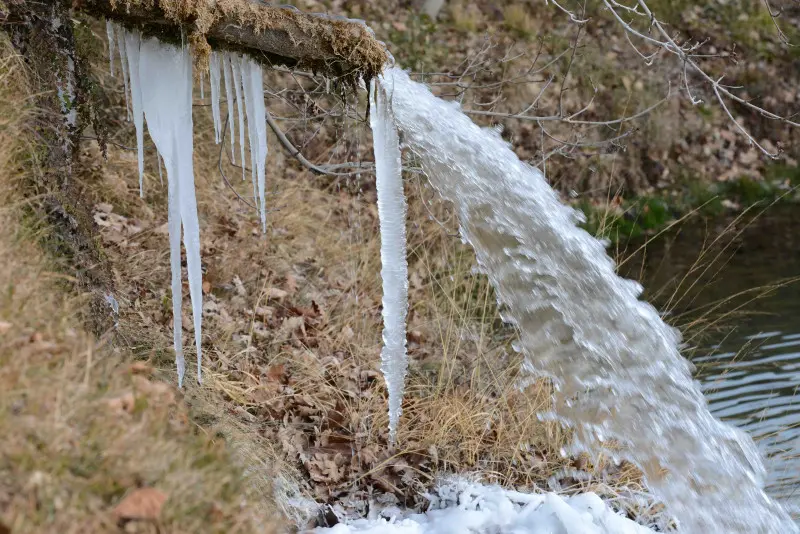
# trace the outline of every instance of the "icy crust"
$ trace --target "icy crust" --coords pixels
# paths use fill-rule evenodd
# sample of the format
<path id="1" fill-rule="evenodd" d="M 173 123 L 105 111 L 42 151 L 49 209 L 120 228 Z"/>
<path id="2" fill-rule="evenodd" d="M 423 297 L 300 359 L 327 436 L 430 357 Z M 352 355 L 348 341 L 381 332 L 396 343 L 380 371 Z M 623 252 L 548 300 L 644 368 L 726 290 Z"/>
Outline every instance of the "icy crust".
<path id="1" fill-rule="evenodd" d="M 372 130 L 376 172 L 376 183 L 381 242 L 381 276 L 383 283 L 382 315 L 384 324 L 381 357 L 381 367 L 387 386 L 389 401 L 389 440 L 394 443 L 401 413 L 405 379 L 407 370 L 406 323 L 408 304 L 408 275 L 406 253 L 406 216 L 407 208 L 402 179 L 401 157 L 398 134 L 391 112 L 390 101 L 385 89 L 380 83 L 373 83 L 370 102 L 370 121 Z"/>
<path id="2" fill-rule="evenodd" d="M 616 513 L 593 492 L 567 497 L 551 493 L 535 494 L 504 490 L 496 486 L 487 486 L 462 481 L 451 483 L 438 489 L 435 495 L 430 496 L 431 503 L 428 511 L 422 514 L 404 514 L 398 510 L 395 514 L 384 512 L 383 517 L 357 520 L 346 524 L 342 523 L 330 528 L 316 528 L 315 534 L 540 534 L 652 534 L 652 530 Z"/>
<path id="3" fill-rule="evenodd" d="M 551 376 L 555 385 L 555 413 L 550 415 L 575 428 L 576 447 L 597 453 L 608 439 L 622 444 L 622 455 L 643 469 L 650 489 L 680 521 L 684 532 L 711 534 L 751 533 L 790 534 L 799 529 L 763 491 L 764 470 L 756 447 L 746 434 L 713 418 L 691 373 L 690 364 L 679 354 L 679 334 L 663 322 L 653 307 L 639 300 L 641 286 L 618 277 L 602 243 L 578 227 L 576 211 L 564 206 L 539 171 L 520 161 L 505 141 L 494 132 L 480 129 L 452 103 L 435 98 L 425 86 L 413 82 L 400 69 L 387 69 L 380 82 L 392 90 L 392 112 L 406 144 L 420 157 L 426 176 L 443 197 L 452 202 L 460 221 L 462 236 L 474 247 L 481 270 L 487 274 L 496 291 L 506 320 L 516 325 L 520 333 L 519 347 L 531 372 Z"/>

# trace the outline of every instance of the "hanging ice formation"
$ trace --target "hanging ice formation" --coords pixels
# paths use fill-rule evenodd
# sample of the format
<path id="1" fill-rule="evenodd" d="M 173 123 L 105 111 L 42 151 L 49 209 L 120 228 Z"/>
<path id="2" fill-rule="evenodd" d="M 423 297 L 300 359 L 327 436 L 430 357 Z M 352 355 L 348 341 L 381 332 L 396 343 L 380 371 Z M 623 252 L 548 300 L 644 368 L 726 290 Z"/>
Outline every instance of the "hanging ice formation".
<path id="1" fill-rule="evenodd" d="M 122 28 L 118 28 L 118 31 L 114 32 L 116 36 L 121 61 L 120 61 L 124 87 L 124 94 L 126 109 L 126 118 L 130 121 L 131 117 L 129 97 L 129 78 L 127 56 L 127 51 L 125 45 L 125 30 Z"/>
<path id="2" fill-rule="evenodd" d="M 128 72 L 130 78 L 129 85 L 131 94 L 132 112 L 136 133 L 138 156 L 139 187 L 140 197 L 143 197 L 144 153 L 143 145 L 144 141 L 143 123 L 144 115 L 142 103 L 142 96 L 139 72 L 140 52 L 140 35 L 136 32 L 124 31 L 125 50 L 127 54 Z"/>
<path id="3" fill-rule="evenodd" d="M 244 182 L 246 169 L 245 158 L 245 136 L 244 132 L 245 128 L 244 119 L 242 91 L 242 79 L 238 56 L 233 54 L 226 54 L 228 61 L 231 66 L 233 83 L 235 90 L 239 123 L 240 151 L 240 162 L 242 169 L 242 179 Z"/>
<path id="4" fill-rule="evenodd" d="M 391 98 L 382 84 L 373 82 L 370 103 L 370 123 L 373 133 L 373 141 L 376 171 L 376 183 L 381 241 L 381 275 L 383 283 L 382 315 L 384 324 L 381 357 L 381 367 L 387 386 L 389 401 L 389 438 L 392 444 L 395 440 L 401 411 L 407 367 L 406 322 L 408 303 L 408 277 L 406 253 L 406 201 L 403 188 L 399 139 L 390 104 Z"/>
<path id="5" fill-rule="evenodd" d="M 114 74 L 114 65 L 115 45 L 114 26 L 111 21 L 106 21 L 106 28 L 108 41 L 109 51 L 109 62 L 110 74 L 113 78 Z"/>
<path id="6" fill-rule="evenodd" d="M 254 185 L 257 189 L 257 194 L 263 233 L 266 233 L 266 188 L 265 165 L 267 153 L 266 111 L 263 94 L 263 74 L 260 64 L 248 58 L 242 58 L 242 73 L 247 72 L 247 77 L 243 76 L 243 84 L 248 83 L 244 87 L 245 100 L 248 111 L 248 128 L 250 132 L 250 147 L 253 170 Z"/>
<path id="7" fill-rule="evenodd" d="M 181 227 L 186 255 L 197 358 L 197 378 L 201 382 L 202 286 L 199 229 L 193 174 L 192 61 L 189 49 L 162 43 L 155 39 L 142 40 L 138 32 L 111 25 L 108 34 L 111 42 L 116 41 L 120 51 L 127 103 L 129 89 L 133 106 L 132 113 L 136 129 L 140 183 L 141 189 L 143 172 L 143 125 L 145 117 L 150 135 L 167 170 L 169 206 L 168 211 L 174 328 L 174 344 L 180 386 L 184 382 L 185 366 L 182 343 Z"/>
<path id="8" fill-rule="evenodd" d="M 185 45 L 178 48 L 154 39 L 142 40 L 140 34 L 115 25 L 109 21 L 107 27 L 112 69 L 114 48 L 119 50 L 125 89 L 126 111 L 135 124 L 137 142 L 140 195 L 143 195 L 144 157 L 144 121 L 157 149 L 160 178 L 162 159 L 167 171 L 169 204 L 168 213 L 171 259 L 174 327 L 174 343 L 180 386 L 184 380 L 185 364 L 183 355 L 181 308 L 182 298 L 180 245 L 182 228 L 187 264 L 197 358 L 197 378 L 201 382 L 202 282 L 199 229 L 193 174 L 192 61 L 189 49 Z M 260 65 L 253 60 L 229 53 L 213 52 L 210 61 L 210 81 L 215 140 L 221 142 L 222 126 L 219 103 L 222 68 L 224 72 L 228 105 L 228 119 L 233 131 L 233 96 L 235 92 L 238 107 L 242 166 L 244 171 L 244 106 L 247 111 L 254 196 L 258 201 L 262 231 L 266 232 L 266 193 L 265 164 L 267 153 L 266 112 L 263 97 L 263 73 Z M 232 152 L 234 145 L 234 136 L 231 132 Z"/>
<path id="9" fill-rule="evenodd" d="M 220 104 L 219 100 L 220 92 L 220 58 L 218 52 L 212 52 L 210 59 L 210 74 L 211 96 L 212 115 L 214 127 L 215 141 L 218 145 L 220 142 L 221 131 L 220 108 Z"/>
<path id="10" fill-rule="evenodd" d="M 233 85 L 231 71 L 231 61 L 229 53 L 225 53 L 222 57 L 223 69 L 227 103 L 229 134 L 231 146 L 231 157 L 232 163 L 236 163 L 235 154 L 235 127 L 233 109 Z"/>

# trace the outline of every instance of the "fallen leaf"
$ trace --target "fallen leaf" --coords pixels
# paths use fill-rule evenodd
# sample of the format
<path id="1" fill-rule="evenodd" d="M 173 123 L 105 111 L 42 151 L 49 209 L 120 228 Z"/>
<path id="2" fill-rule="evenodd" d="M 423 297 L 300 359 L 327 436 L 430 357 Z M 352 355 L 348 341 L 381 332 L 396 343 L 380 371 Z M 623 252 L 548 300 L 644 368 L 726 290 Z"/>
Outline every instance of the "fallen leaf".
<path id="1" fill-rule="evenodd" d="M 128 392 L 120 396 L 107 401 L 107 406 L 114 411 L 120 412 L 131 413 L 133 410 L 135 403 L 135 398 L 132 392 Z"/>
<path id="2" fill-rule="evenodd" d="M 271 381 L 280 381 L 286 373 L 286 364 L 278 364 L 269 368 L 267 372 L 267 379 Z"/>
<path id="3" fill-rule="evenodd" d="M 297 289 L 297 282 L 295 276 L 291 274 L 287 274 L 286 279 L 285 285 L 287 290 L 289 294 L 294 294 Z"/>
<path id="4" fill-rule="evenodd" d="M 288 292 L 275 287 L 267 289 L 267 297 L 271 299 L 281 300 L 285 298 L 288 294 Z"/>
<path id="5" fill-rule="evenodd" d="M 148 375 L 152 374 L 153 370 L 151 366 L 146 363 L 141 361 L 138 361 L 131 364 L 128 371 L 132 374 L 144 374 Z"/>
<path id="6" fill-rule="evenodd" d="M 202 290 L 204 294 L 208 294 L 211 290 L 211 284 L 208 280 L 204 280 L 202 283 Z"/>
<path id="7" fill-rule="evenodd" d="M 134 520 L 155 521 L 159 518 L 163 505 L 167 499 L 167 495 L 159 490 L 152 488 L 139 488 L 130 493 L 117 505 L 113 511 L 113 515 L 117 521 L 130 521 Z"/>
<path id="8" fill-rule="evenodd" d="M 0 334 L 3 334 L 10 330 L 13 325 L 11 323 L 4 321 L 0 321 Z"/>

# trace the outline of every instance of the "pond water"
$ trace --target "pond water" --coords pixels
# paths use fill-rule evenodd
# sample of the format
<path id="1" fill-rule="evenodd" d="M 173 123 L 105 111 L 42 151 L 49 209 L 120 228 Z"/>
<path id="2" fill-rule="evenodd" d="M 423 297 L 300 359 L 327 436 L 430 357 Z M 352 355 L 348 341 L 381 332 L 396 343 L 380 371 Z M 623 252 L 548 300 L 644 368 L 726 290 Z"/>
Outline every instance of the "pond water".
<path id="1" fill-rule="evenodd" d="M 782 283 L 800 275 L 800 206 L 774 206 L 755 217 L 748 215 L 739 220 L 691 221 L 649 242 L 644 250 L 636 250 L 642 243 L 629 243 L 620 256 L 628 259 L 619 270 L 627 276 L 641 280 L 647 289 L 645 296 L 668 314 L 666 318 L 683 329 L 687 348 L 684 353 L 697 365 L 696 377 L 701 383 L 713 414 L 751 433 L 763 453 L 768 471 L 767 491 L 782 502 L 795 519 L 800 520 L 800 283 Z"/>

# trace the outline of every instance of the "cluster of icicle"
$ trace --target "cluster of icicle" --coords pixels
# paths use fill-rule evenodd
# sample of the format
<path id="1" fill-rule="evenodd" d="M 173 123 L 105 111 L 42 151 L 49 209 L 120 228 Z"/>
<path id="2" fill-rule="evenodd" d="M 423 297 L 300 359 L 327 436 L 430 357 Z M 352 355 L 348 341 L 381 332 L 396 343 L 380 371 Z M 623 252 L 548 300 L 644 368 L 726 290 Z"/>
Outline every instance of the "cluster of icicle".
<path id="1" fill-rule="evenodd" d="M 622 445 L 620 454 L 642 468 L 649 487 L 679 521 L 681 531 L 694 534 L 786 534 L 799 532 L 796 524 L 763 491 L 764 468 L 750 436 L 713 418 L 699 388 L 691 376 L 691 366 L 679 353 L 679 334 L 663 322 L 654 308 L 638 299 L 642 289 L 637 283 L 618 277 L 603 244 L 579 227 L 580 215 L 563 204 L 538 170 L 519 160 L 508 144 L 495 131 L 478 128 L 455 104 L 437 98 L 423 85 L 413 82 L 404 71 L 394 68 L 385 70 L 379 82 L 388 97 L 377 102 L 392 109 L 381 112 L 393 117 L 407 147 L 418 155 L 432 186 L 455 207 L 463 238 L 473 246 L 480 266 L 496 290 L 505 319 L 519 329 L 519 348 L 530 371 L 553 379 L 555 410 L 551 416 L 573 428 L 577 450 L 609 451 L 605 443 Z"/>
<path id="2" fill-rule="evenodd" d="M 192 309 L 197 360 L 197 380 L 201 382 L 202 275 L 200 253 L 200 233 L 195 192 L 193 165 L 193 129 L 192 110 L 193 88 L 193 66 L 191 54 L 187 46 L 178 47 L 150 38 L 143 38 L 137 31 L 124 28 L 108 21 L 107 25 L 111 74 L 114 75 L 115 50 L 119 50 L 120 64 L 124 82 L 127 116 L 135 125 L 137 141 L 140 196 L 144 195 L 144 121 L 167 171 L 169 204 L 168 219 L 174 324 L 174 343 L 179 382 L 182 386 L 185 370 L 182 342 L 181 228 L 183 234 Z M 238 114 L 240 157 L 242 177 L 245 181 L 245 129 L 248 136 L 251 175 L 254 199 L 259 207 L 262 229 L 266 233 L 265 168 L 267 153 L 266 111 L 263 95 L 263 79 L 261 66 L 256 62 L 238 54 L 212 52 L 210 62 L 211 98 L 216 143 L 221 141 L 223 129 L 219 106 L 221 78 L 224 78 L 228 107 L 227 121 L 234 131 L 233 101 L 235 96 Z M 235 136 L 231 134 L 231 155 L 235 162 Z"/>

